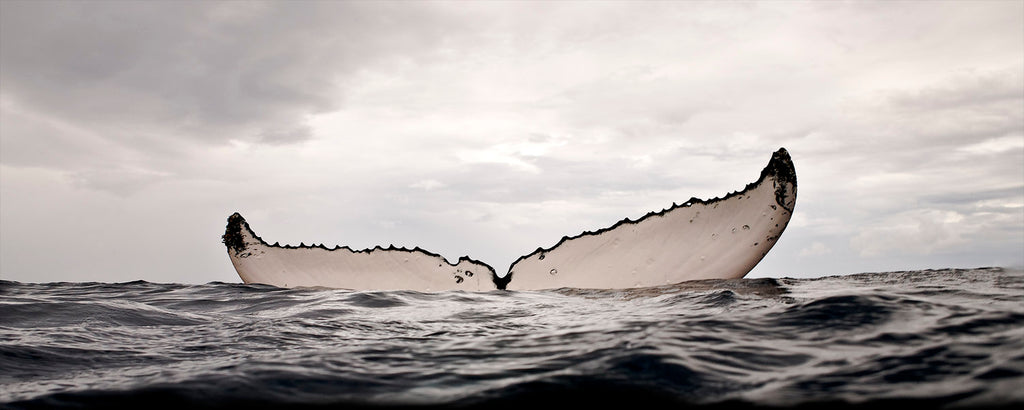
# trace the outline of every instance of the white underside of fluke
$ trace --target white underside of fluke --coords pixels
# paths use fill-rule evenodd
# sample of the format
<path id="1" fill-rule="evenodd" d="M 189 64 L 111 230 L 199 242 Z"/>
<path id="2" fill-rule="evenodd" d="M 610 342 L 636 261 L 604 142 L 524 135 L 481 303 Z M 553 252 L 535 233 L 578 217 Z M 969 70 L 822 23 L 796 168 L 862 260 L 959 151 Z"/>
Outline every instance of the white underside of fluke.
<path id="1" fill-rule="evenodd" d="M 441 256 L 416 248 L 377 248 L 357 251 L 342 247 L 269 245 L 253 233 L 246 221 L 237 213 L 229 217 L 224 239 L 232 263 L 244 282 L 267 284 L 282 287 L 326 287 L 358 290 L 483 291 L 498 289 L 532 290 L 568 287 L 609 289 L 656 286 L 701 279 L 730 279 L 744 277 L 772 248 L 788 224 L 796 199 L 796 176 L 788 151 L 779 149 L 757 180 L 741 191 L 711 200 L 692 199 L 659 212 L 652 212 L 636 220 L 623 220 L 611 227 L 565 238 L 550 248 L 541 248 L 516 260 L 504 276 L 499 277 L 489 265 L 464 256 L 454 265 Z"/>
<path id="2" fill-rule="evenodd" d="M 328 250 L 314 247 L 294 248 L 255 246 L 251 251 L 232 258 L 232 262 L 244 282 L 268 284 L 280 287 L 323 287 L 359 290 L 404 290 L 437 291 L 458 289 L 474 291 L 495 290 L 495 285 L 491 282 L 492 270 L 486 265 L 464 260 L 452 266 L 442 257 L 425 253 L 400 250 L 376 249 L 369 251 L 353 251 L 346 249 Z"/>

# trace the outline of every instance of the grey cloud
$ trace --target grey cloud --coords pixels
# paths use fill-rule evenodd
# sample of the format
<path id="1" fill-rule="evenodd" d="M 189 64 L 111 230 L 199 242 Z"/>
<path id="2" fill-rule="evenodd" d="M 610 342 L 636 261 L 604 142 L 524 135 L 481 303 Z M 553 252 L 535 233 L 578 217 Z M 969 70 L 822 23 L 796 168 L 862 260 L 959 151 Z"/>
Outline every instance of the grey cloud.
<path id="1" fill-rule="evenodd" d="M 69 175 L 71 182 L 77 186 L 107 192 L 122 197 L 127 197 L 171 176 L 151 170 L 125 167 L 119 168 L 107 167 L 109 168 L 93 168 L 75 172 Z"/>
<path id="2" fill-rule="evenodd" d="M 37 118 L 17 112 L 12 108 L 0 108 L 0 137 L 0 163 L 17 166 L 66 167 L 75 167 L 93 163 L 93 159 L 107 154 L 106 150 L 117 149 L 101 139 L 81 130 L 41 118 Z"/>
<path id="3" fill-rule="evenodd" d="M 195 2 L 4 2 L 3 7 L 0 42 L 4 96 L 28 107 L 103 132 L 108 138 L 127 140 L 125 129 L 158 129 L 170 138 L 188 138 L 217 143 L 232 139 L 264 140 L 275 143 L 304 140 L 308 135 L 289 131 L 301 128 L 304 115 L 336 109 L 342 105 L 346 78 L 363 66 L 391 55 L 406 57 L 423 53 L 458 25 L 444 24 L 444 17 L 411 4 L 396 8 L 384 4 L 352 2 L 308 2 L 297 8 L 283 3 Z"/>
<path id="4" fill-rule="evenodd" d="M 311 139 L 313 131 L 308 125 L 303 124 L 291 128 L 279 129 L 268 129 L 260 134 L 259 142 L 275 145 L 279 145 L 300 142 Z"/>
<path id="5" fill-rule="evenodd" d="M 1005 68 L 994 70 L 979 70 L 948 75 L 943 79 L 923 84 L 872 90 L 856 96 L 850 95 L 833 118 L 821 123 L 803 137 L 783 137 L 792 150 L 806 149 L 806 154 L 823 160 L 827 158 L 832 166 L 843 163 L 862 176 L 883 173 L 903 173 L 938 182 L 961 179 L 956 170 L 967 170 L 990 178 L 975 178 L 973 182 L 987 185 L 1004 177 L 1018 178 L 1021 172 L 1019 147 L 1000 153 L 975 152 L 977 144 L 1023 137 L 1024 131 L 1024 80 Z M 927 187 L 908 187 L 917 192 Z"/>
<path id="6" fill-rule="evenodd" d="M 672 133 L 688 122 L 694 116 L 704 112 L 726 110 L 730 105 L 710 95 L 704 87 L 693 84 L 688 79 L 660 76 L 652 73 L 648 67 L 634 67 L 622 72 L 618 72 L 584 83 L 575 85 L 541 101 L 542 105 L 558 109 L 564 119 L 583 129 L 599 127 L 611 127 L 622 137 L 635 138 L 648 138 Z"/>
<path id="7" fill-rule="evenodd" d="M 879 104 L 876 114 L 881 119 L 886 119 L 892 131 L 908 134 L 909 138 L 900 139 L 919 144 L 926 140 L 931 147 L 975 143 L 985 139 L 1013 135 L 1024 135 L 1024 66 L 1017 65 L 1011 69 L 989 72 L 959 74 L 939 83 L 916 89 L 894 90 L 889 92 L 885 101 Z"/>
<path id="8" fill-rule="evenodd" d="M 926 195 L 921 198 L 927 204 L 931 204 L 946 207 L 951 206 L 956 207 L 973 205 L 985 201 L 1011 198 L 1016 199 L 1024 199 L 1024 185 L 1007 188 L 975 190 L 961 190 L 936 194 Z"/>
<path id="9" fill-rule="evenodd" d="M 1017 66 L 1003 70 L 977 73 L 966 72 L 955 75 L 944 82 L 919 89 L 895 92 L 888 97 L 892 107 L 907 111 L 930 111 L 984 106 L 1006 102 L 1020 104 L 1024 97 L 1021 93 L 1024 88 L 1024 67 Z"/>
<path id="10" fill-rule="evenodd" d="M 294 144 L 309 140 L 314 133 L 306 122 L 309 115 L 338 109 L 344 105 L 346 88 L 360 69 L 396 58 L 407 60 L 424 57 L 448 35 L 461 27 L 439 10 L 414 4 L 399 5 L 369 2 L 306 2 L 300 7 L 274 2 L 187 2 L 55 1 L 40 2 L 0 1 L 0 86 L 3 164 L 64 170 L 76 186 L 128 196 L 162 180 L 153 175 L 188 174 L 196 150 L 237 140 L 270 145 Z M 156 174 L 130 171 L 144 168 Z"/>

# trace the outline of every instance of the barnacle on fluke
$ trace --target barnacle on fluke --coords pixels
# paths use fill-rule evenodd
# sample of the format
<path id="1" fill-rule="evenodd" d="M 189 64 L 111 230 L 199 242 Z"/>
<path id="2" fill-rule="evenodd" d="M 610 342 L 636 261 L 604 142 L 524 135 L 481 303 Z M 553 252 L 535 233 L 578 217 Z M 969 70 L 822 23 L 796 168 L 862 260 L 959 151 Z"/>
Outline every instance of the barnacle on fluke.
<path id="1" fill-rule="evenodd" d="M 418 291 L 577 288 L 624 288 L 656 286 L 700 279 L 742 278 L 767 254 L 786 228 L 795 206 L 797 187 L 795 169 L 788 152 L 783 147 L 775 152 L 758 179 L 739 191 L 708 200 L 694 198 L 633 220 L 626 218 L 606 228 L 565 237 L 548 248 L 541 247 L 513 262 L 506 274 L 499 276 L 490 265 L 465 256 L 452 264 L 440 255 L 417 248 L 378 247 L 356 251 L 346 247 L 269 245 L 254 233 L 243 217 L 236 212 L 229 217 L 223 240 L 233 264 L 243 281 L 289 287 L 314 286 L 366 290 L 414 290 Z M 490 278 L 470 274 L 471 270 L 491 272 Z"/>

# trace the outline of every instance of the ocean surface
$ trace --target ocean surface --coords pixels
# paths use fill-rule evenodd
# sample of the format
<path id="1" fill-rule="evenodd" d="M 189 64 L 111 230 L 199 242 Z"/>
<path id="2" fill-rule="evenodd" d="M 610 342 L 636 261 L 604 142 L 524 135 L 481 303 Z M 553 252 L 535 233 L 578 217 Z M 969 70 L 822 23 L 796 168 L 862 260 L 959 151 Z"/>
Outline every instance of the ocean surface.
<path id="1" fill-rule="evenodd" d="M 232 283 L 193 285 L 153 283 L 26 283 L 0 281 L 0 408 L 326 408 L 331 407 L 558 408 L 649 407 L 764 408 L 1024 408 L 1024 271 L 986 268 L 855 274 L 814 279 L 754 279 L 698 281 L 669 286 L 623 290 L 564 289 L 524 292 L 509 291 L 420 293 L 407 291 L 363 292 L 323 289 L 290 289 Z"/>

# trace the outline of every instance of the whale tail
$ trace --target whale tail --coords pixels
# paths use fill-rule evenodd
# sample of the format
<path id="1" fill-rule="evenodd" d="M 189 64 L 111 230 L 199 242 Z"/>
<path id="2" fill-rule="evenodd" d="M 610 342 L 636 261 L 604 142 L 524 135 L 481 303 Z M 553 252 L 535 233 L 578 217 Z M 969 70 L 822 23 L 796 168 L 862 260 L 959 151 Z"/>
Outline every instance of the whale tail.
<path id="1" fill-rule="evenodd" d="M 794 210 L 797 192 L 795 168 L 787 150 L 779 148 L 757 179 L 742 190 L 709 200 L 695 198 L 634 220 L 624 219 L 609 227 L 564 238 L 548 248 L 539 248 L 513 262 L 505 275 L 501 276 L 488 264 L 463 256 L 454 264 L 441 256 L 418 248 L 377 247 L 358 251 L 343 247 L 270 245 L 257 236 L 239 213 L 231 214 L 222 239 L 234 267 L 244 282 L 268 284 L 283 287 L 325 287 L 361 290 L 400 290 L 434 291 L 455 290 L 482 291 L 498 289 L 531 290 L 567 287 L 584 288 L 624 288 L 656 286 L 701 279 L 726 279 L 743 277 L 769 252 L 786 228 Z"/>

